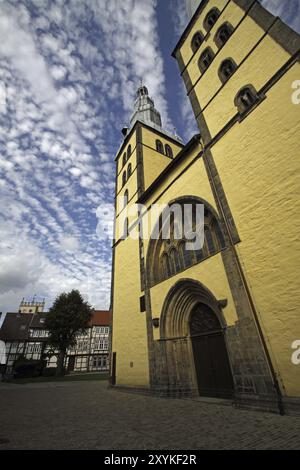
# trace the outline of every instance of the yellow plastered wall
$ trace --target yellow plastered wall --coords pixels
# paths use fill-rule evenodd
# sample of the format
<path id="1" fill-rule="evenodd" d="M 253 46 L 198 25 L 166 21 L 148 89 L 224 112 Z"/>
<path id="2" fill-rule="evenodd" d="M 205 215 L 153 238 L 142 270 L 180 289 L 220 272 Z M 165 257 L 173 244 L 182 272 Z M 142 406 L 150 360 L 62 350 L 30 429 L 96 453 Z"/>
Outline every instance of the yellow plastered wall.
<path id="1" fill-rule="evenodd" d="M 146 320 L 145 313 L 140 313 L 139 299 L 141 295 L 140 284 L 139 242 L 128 237 L 126 240 L 119 242 L 115 248 L 114 293 L 113 318 L 113 328 L 112 351 L 116 353 L 116 381 L 117 385 L 142 386 L 147 387 L 149 383 L 148 356 L 147 347 Z"/>
<path id="2" fill-rule="evenodd" d="M 207 5 L 202 10 L 190 31 L 181 47 L 180 48 L 180 52 L 184 63 L 186 66 L 193 56 L 193 52 L 191 46 L 192 39 L 194 35 L 197 31 L 200 31 L 206 39 L 202 45 L 200 49 L 203 51 L 208 45 L 206 41 L 212 36 L 212 38 L 217 30 L 216 24 L 210 31 L 210 34 L 206 36 L 206 31 L 203 25 L 203 22 L 208 12 L 215 6 L 221 11 L 227 6 L 225 5 L 232 6 L 228 0 L 219 0 L 217 1 L 209 1 Z M 222 15 L 222 18 L 225 13 L 227 9 L 225 9 Z"/>
<path id="3" fill-rule="evenodd" d="M 299 366 L 292 365 L 291 358 L 292 352 L 291 345 L 293 341 L 300 338 L 300 324 L 299 309 L 300 301 L 299 278 L 300 252 L 300 225 L 299 221 L 300 205 L 300 169 L 299 146 L 300 124 L 300 105 L 292 104 L 292 83 L 300 77 L 300 65 L 297 63 L 269 91 L 265 100 L 244 120 L 236 125 L 213 147 L 212 151 L 231 210 L 242 241 L 238 246 L 238 252 L 245 270 L 273 360 L 283 382 L 286 392 L 290 396 L 300 396 L 300 379 Z"/>
<path id="4" fill-rule="evenodd" d="M 215 255 L 193 266 L 155 286 L 151 290 L 151 294 L 152 314 L 153 318 L 160 317 L 164 301 L 169 291 L 174 284 L 181 279 L 191 279 L 200 281 L 205 287 L 209 289 L 218 300 L 223 299 L 227 299 L 228 303 L 223 312 L 227 326 L 233 325 L 237 320 L 237 316 L 234 303 L 226 276 L 222 259 L 220 253 Z M 154 339 L 160 339 L 159 329 L 154 329 Z"/>
<path id="5" fill-rule="evenodd" d="M 122 148 L 120 150 L 118 155 L 117 156 L 117 188 L 117 192 L 119 192 L 122 187 L 122 175 L 124 170 L 127 170 L 128 165 L 130 162 L 133 170 L 136 166 L 136 131 L 134 131 L 126 145 Z M 123 158 L 125 152 L 127 155 L 127 150 L 129 146 L 130 144 L 131 146 L 131 155 L 125 165 L 123 167 Z"/>
<path id="6" fill-rule="evenodd" d="M 173 153 L 173 158 L 177 155 L 183 146 L 178 145 L 171 140 L 166 137 L 165 138 L 152 131 L 148 129 L 143 127 L 142 130 L 143 155 L 144 177 L 144 181 L 145 189 L 147 189 L 152 183 L 160 174 L 170 163 L 172 159 L 162 154 L 156 150 L 156 140 L 160 140 L 162 142 L 164 149 L 167 143 L 171 148 Z"/>

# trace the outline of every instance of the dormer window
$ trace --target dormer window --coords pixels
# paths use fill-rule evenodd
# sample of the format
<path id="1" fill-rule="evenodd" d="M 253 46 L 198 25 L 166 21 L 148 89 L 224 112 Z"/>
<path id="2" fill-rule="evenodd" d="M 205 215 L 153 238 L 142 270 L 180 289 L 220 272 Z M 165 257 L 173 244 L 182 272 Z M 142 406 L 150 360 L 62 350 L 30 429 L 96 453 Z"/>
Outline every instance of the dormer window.
<path id="1" fill-rule="evenodd" d="M 220 11 L 216 8 L 211 9 L 209 12 L 206 16 L 203 24 L 206 31 L 208 32 L 214 25 L 217 21 L 220 15 Z"/>
<path id="2" fill-rule="evenodd" d="M 231 24 L 227 22 L 226 22 L 219 28 L 215 36 L 215 42 L 218 47 L 219 48 L 220 48 L 226 43 L 233 32 L 233 28 Z"/>
<path id="3" fill-rule="evenodd" d="M 210 65 L 212 63 L 214 56 L 214 54 L 211 48 L 209 47 L 207 47 L 201 55 L 198 64 L 199 68 L 202 73 L 204 73 Z"/>
<path id="4" fill-rule="evenodd" d="M 237 68 L 237 66 L 233 59 L 229 58 L 225 60 L 220 64 L 219 71 L 218 70 L 219 77 L 222 83 L 225 83 L 233 74 Z"/>
<path id="5" fill-rule="evenodd" d="M 198 31 L 199 32 L 196 32 L 192 39 L 191 46 L 193 53 L 194 53 L 198 50 L 201 45 L 203 41 L 203 37 L 202 33 Z"/>

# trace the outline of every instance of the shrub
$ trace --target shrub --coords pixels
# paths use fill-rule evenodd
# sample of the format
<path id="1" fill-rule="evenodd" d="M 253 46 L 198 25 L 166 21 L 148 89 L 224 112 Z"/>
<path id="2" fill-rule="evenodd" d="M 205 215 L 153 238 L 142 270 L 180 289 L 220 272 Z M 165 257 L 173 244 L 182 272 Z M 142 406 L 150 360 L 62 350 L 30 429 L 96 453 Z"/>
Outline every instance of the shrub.
<path id="1" fill-rule="evenodd" d="M 21 358 L 20 358 L 14 362 L 13 374 L 14 378 L 22 378 L 37 377 L 41 375 L 42 371 L 45 366 L 45 361 L 36 360 Z"/>

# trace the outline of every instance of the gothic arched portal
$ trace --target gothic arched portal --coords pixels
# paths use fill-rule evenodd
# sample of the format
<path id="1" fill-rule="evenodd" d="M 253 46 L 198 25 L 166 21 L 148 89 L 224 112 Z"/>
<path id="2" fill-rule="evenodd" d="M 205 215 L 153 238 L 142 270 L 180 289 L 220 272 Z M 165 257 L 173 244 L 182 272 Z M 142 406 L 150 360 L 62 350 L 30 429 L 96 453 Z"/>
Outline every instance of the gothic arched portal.
<path id="1" fill-rule="evenodd" d="M 217 300 L 209 290 L 198 281 L 191 279 L 180 279 L 170 290 L 164 302 L 160 320 L 160 344 L 161 352 L 164 356 L 163 362 L 166 368 L 164 375 L 167 379 L 169 390 L 198 390 L 201 396 L 224 397 L 231 397 L 233 393 L 233 382 L 225 337 L 226 322 Z"/>

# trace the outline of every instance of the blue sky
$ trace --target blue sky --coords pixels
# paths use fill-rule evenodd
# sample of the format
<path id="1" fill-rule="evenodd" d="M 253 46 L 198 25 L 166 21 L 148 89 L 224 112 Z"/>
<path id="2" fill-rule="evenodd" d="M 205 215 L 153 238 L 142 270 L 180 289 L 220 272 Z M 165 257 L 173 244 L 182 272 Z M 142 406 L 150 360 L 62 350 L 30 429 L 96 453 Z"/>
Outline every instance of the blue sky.
<path id="1" fill-rule="evenodd" d="M 114 157 L 121 140 L 120 129 L 129 121 L 136 89 L 142 77 L 162 115 L 164 125 L 169 131 L 175 129 L 187 141 L 196 131 L 190 107 L 186 98 L 176 63 L 170 54 L 186 24 L 185 2 L 180 0 L 0 0 L 0 189 L 1 197 L 0 220 L 0 311 L 15 310 L 22 297 L 35 294 L 46 298 L 48 305 L 60 291 L 79 288 L 95 308 L 105 308 L 109 306 L 111 259 L 110 241 L 99 240 L 96 233 L 98 207 L 114 201 Z M 276 14 L 283 16 L 294 28 L 299 30 L 299 1 L 265 0 L 265 4 Z"/>

